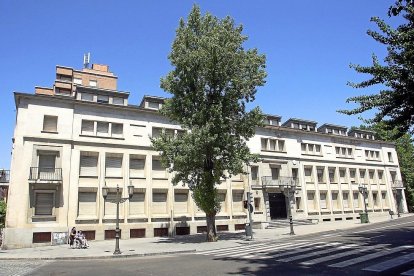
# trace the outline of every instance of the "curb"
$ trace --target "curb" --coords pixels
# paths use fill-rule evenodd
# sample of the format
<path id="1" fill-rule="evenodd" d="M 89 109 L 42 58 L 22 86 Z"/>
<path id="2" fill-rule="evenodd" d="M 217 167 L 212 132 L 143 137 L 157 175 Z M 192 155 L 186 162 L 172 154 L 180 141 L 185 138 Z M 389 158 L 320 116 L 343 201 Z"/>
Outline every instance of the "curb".
<path id="1" fill-rule="evenodd" d="M 23 258 L 25 257 L 19 258 L 14 257 L 12 258 L 1 258 L 0 256 L 0 260 L 82 260 L 103 259 L 120 259 L 124 258 L 143 257 L 153 256 L 166 255 L 179 254 L 192 253 L 196 252 L 196 248 L 191 250 L 171 251 L 160 252 L 148 253 L 142 253 L 123 255 L 119 255 L 97 256 L 84 256 L 74 257 L 70 256 L 66 257 L 43 257 Z"/>

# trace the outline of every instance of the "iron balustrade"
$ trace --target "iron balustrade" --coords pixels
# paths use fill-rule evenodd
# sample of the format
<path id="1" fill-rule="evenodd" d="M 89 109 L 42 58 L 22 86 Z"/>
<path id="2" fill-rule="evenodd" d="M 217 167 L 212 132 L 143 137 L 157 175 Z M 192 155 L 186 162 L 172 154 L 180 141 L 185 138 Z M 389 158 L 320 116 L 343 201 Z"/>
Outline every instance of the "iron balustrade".
<path id="1" fill-rule="evenodd" d="M 272 176 L 264 176 L 260 179 L 262 179 L 262 185 L 265 186 L 270 187 L 289 186 L 298 186 L 298 179 L 293 177 L 288 177 L 280 176 L 276 178 L 275 178 Z"/>
<path id="2" fill-rule="evenodd" d="M 61 181 L 62 179 L 62 169 L 60 168 L 56 168 L 36 167 L 30 167 L 30 173 L 29 180 L 42 180 L 57 181 Z"/>
<path id="3" fill-rule="evenodd" d="M 10 179 L 10 170 L 0 170 L 0 183 L 9 183 Z"/>

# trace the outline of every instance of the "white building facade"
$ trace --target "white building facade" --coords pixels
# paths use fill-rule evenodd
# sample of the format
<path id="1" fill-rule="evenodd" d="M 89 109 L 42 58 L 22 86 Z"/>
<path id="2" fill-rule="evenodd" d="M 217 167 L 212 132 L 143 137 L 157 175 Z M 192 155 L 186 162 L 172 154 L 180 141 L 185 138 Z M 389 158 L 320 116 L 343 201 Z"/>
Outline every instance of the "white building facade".
<path id="1" fill-rule="evenodd" d="M 187 186 L 172 186 L 170 173 L 161 165 L 158 153 L 152 149 L 150 139 L 163 131 L 178 133 L 183 130 L 159 114 L 163 99 L 146 95 L 139 106 L 128 104 L 129 93 L 116 90 L 116 78 L 105 65 L 93 65 L 91 69 L 77 70 L 61 66 L 56 67 L 57 78 L 53 88 L 36 87 L 36 94 L 15 93 L 17 115 L 13 143 L 6 226 L 3 247 L 8 248 L 28 247 L 53 243 L 54 233 L 66 233 L 73 225 L 86 233 L 89 239 L 101 240 L 114 238 L 116 205 L 104 200 L 101 188 L 105 186 L 111 188 L 108 197 L 114 196 L 118 185 L 121 189 L 123 196 L 128 197 L 127 185 L 134 185 L 134 197 L 120 206 L 121 239 L 173 235 L 181 235 L 205 232 L 206 227 L 205 214 L 197 208 Z M 363 196 L 358 192 L 358 184 L 365 184 L 368 190 L 367 207 L 369 213 L 407 212 L 397 155 L 393 143 L 374 140 L 372 133 L 358 130 L 348 132 L 346 127 L 325 124 L 318 128 L 316 122 L 297 119 L 290 119 L 281 125 L 281 117 L 268 115 L 265 127 L 257 129 L 255 136 L 248 141 L 251 151 L 260 155 L 261 161 L 247 169 L 248 174 L 223 180 L 218 189 L 222 207 L 216 218 L 217 231 L 243 231 L 248 214 L 243 205 L 247 191 L 252 191 L 254 208 L 253 217 L 256 227 L 265 227 L 271 219 L 286 219 L 290 207 L 294 220 L 303 219 L 326 221 L 357 219 L 364 208 Z M 297 185 L 294 196 L 288 201 L 279 186 L 289 182 Z"/>

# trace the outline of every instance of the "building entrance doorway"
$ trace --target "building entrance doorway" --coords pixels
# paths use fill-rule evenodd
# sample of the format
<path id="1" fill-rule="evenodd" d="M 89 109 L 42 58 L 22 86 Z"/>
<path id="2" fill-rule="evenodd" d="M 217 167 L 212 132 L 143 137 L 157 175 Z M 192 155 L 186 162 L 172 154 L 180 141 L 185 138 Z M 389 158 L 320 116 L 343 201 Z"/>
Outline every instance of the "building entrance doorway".
<path id="1" fill-rule="evenodd" d="M 285 219 L 287 218 L 286 199 L 285 195 L 282 193 L 268 193 L 269 199 L 270 217 L 273 221 L 273 219 Z"/>

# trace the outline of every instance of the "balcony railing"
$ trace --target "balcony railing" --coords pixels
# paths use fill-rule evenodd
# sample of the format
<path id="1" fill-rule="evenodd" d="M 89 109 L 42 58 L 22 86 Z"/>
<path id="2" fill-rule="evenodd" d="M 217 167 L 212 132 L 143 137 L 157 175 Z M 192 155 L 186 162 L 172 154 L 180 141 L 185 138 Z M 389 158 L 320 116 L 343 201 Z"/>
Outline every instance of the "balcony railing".
<path id="1" fill-rule="evenodd" d="M 287 186 L 297 186 L 298 184 L 298 180 L 297 178 L 289 177 L 278 177 L 276 178 L 272 176 L 264 176 L 260 179 L 262 179 L 262 184 L 263 186 L 272 187 Z"/>
<path id="2" fill-rule="evenodd" d="M 10 170 L 0 170 L 0 183 L 9 183 L 10 179 Z"/>
<path id="3" fill-rule="evenodd" d="M 42 180 L 57 181 L 61 181 L 62 179 L 62 169 L 60 168 L 55 168 L 35 167 L 31 167 L 30 169 L 30 173 L 29 180 Z"/>

